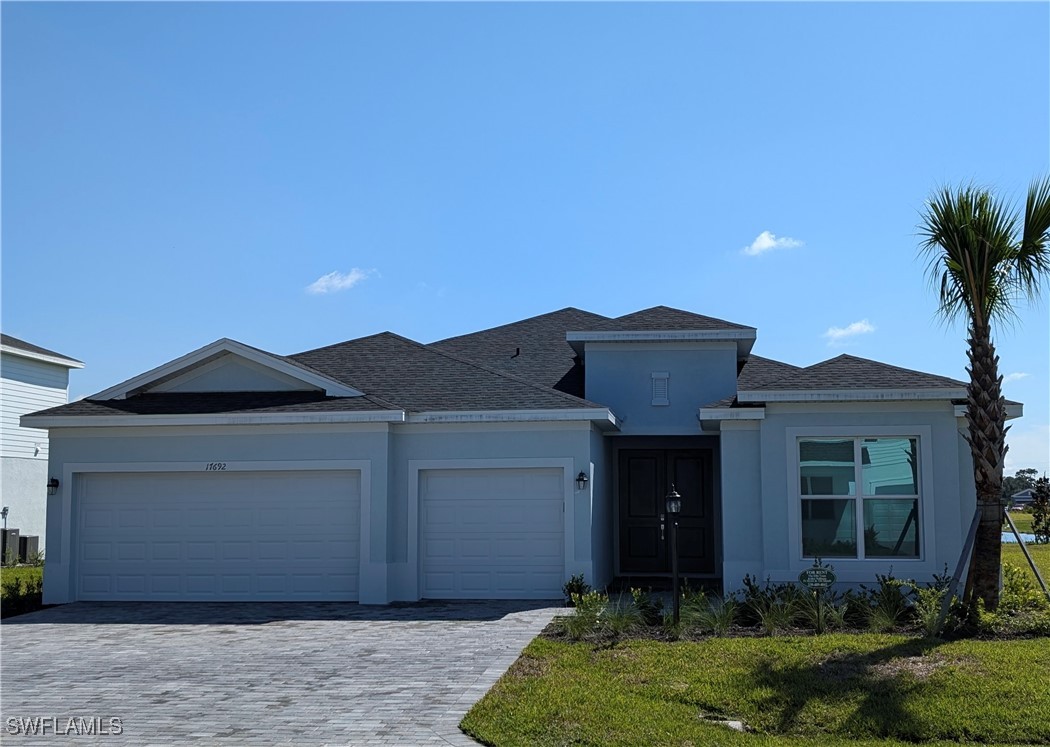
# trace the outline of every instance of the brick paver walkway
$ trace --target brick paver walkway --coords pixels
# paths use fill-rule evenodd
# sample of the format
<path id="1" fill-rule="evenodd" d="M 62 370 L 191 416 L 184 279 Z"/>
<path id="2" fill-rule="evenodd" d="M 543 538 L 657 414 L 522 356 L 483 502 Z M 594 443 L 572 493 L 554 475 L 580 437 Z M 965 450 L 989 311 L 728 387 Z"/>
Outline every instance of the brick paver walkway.
<path id="1" fill-rule="evenodd" d="M 464 712 L 484 694 L 558 610 L 541 602 L 464 602 L 372 607 L 349 604 L 166 604 L 76 603 L 4 620 L 0 632 L 0 741 L 5 745 L 53 743 L 127 745 L 234 744 L 267 745 L 475 745 L 457 729 Z M 9 718 L 54 717 L 60 730 L 68 728 L 68 718 L 101 719 L 104 730 L 113 716 L 121 719 L 121 736 L 30 737 L 11 734 Z"/>

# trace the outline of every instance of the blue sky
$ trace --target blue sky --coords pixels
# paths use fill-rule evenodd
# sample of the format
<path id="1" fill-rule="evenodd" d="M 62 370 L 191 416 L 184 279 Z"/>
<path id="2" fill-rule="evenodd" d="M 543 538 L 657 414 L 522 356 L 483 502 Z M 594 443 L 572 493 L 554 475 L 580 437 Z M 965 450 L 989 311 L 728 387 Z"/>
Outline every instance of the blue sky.
<path id="1" fill-rule="evenodd" d="M 964 328 L 940 323 L 916 253 L 919 211 L 933 187 L 973 180 L 1019 199 L 1032 179 L 1050 171 L 1050 6 L 1045 3 L 435 4 L 23 4 L 4 2 L 2 6 L 2 321 L 4 331 L 86 361 L 70 382 L 72 397 L 88 395 L 223 336 L 285 354 L 389 329 L 425 343 L 572 305 L 612 316 L 662 303 L 758 327 L 758 353 L 804 366 L 843 352 L 964 379 Z M 1007 468 L 1050 468 L 1050 327 L 1046 299 L 997 335 L 1008 397 L 1025 401 L 1026 417 L 1014 423 Z"/>

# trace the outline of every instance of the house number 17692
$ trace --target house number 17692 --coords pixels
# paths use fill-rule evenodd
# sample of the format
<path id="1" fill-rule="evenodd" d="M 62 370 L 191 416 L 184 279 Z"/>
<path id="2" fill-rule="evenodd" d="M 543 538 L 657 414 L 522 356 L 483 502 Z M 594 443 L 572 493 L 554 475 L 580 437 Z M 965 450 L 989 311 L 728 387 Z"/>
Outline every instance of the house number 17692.
<path id="1" fill-rule="evenodd" d="M 227 464 L 223 462 L 214 462 L 210 463 L 207 463 L 205 469 L 207 471 L 223 471 L 227 469 Z"/>

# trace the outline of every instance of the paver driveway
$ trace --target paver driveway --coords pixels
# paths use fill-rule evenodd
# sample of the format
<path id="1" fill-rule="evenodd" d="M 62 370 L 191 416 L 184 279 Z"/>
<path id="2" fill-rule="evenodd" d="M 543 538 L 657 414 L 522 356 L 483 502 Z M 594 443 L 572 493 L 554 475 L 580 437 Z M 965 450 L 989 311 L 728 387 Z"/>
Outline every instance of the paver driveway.
<path id="1" fill-rule="evenodd" d="M 302 745 L 474 745 L 456 726 L 468 708 L 479 699 L 558 610 L 545 603 L 513 602 L 464 602 L 372 607 L 349 604 L 161 604 L 77 603 L 4 620 L 0 632 L 0 705 L 3 719 L 0 741 L 4 744 L 34 744 L 57 741 L 11 734 L 11 718 L 55 717 L 60 729 L 68 728 L 68 718 L 100 718 L 105 729 L 111 717 L 121 718 L 122 735 L 57 737 L 68 744 L 147 745 L 199 744 Z"/>

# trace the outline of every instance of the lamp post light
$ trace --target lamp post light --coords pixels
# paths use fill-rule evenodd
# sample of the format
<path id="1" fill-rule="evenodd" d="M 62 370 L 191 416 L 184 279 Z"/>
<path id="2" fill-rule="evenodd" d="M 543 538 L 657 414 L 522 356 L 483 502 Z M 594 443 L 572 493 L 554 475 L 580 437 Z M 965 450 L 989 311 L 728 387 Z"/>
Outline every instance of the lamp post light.
<path id="1" fill-rule="evenodd" d="M 673 622 L 677 626 L 680 619 L 680 583 L 678 565 L 678 545 L 677 541 L 678 527 L 678 517 L 681 511 L 682 500 L 672 483 L 672 490 L 666 497 L 666 510 L 671 519 L 671 544 L 673 611 Z"/>

